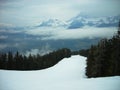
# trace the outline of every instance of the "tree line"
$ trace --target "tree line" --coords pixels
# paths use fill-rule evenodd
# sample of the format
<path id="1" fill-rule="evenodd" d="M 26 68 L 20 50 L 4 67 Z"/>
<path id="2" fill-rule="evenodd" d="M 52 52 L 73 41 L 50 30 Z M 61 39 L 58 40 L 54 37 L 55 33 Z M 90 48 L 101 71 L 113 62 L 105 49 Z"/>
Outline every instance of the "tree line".
<path id="1" fill-rule="evenodd" d="M 111 76 L 120 75 L 120 22 L 119 24 L 119 29 L 117 34 L 115 35 L 110 39 L 103 39 L 96 45 L 92 45 L 90 49 L 89 50 L 89 54 L 87 58 L 87 61 L 86 74 L 89 78 L 92 77 L 100 77 Z"/>
<path id="2" fill-rule="evenodd" d="M 18 52 L 16 52 L 16 54 L 11 53 L 13 52 L 4 53 L 0 53 L 0 69 L 11 70 L 39 70 L 44 69 L 50 67 L 54 65 L 64 58 L 66 57 L 70 57 L 71 55 L 71 51 L 69 49 L 65 48 L 61 49 L 60 49 L 56 51 L 54 51 L 50 53 L 43 56 L 39 55 L 40 54 L 35 55 L 31 55 L 31 54 L 28 56 L 23 55 Z"/>

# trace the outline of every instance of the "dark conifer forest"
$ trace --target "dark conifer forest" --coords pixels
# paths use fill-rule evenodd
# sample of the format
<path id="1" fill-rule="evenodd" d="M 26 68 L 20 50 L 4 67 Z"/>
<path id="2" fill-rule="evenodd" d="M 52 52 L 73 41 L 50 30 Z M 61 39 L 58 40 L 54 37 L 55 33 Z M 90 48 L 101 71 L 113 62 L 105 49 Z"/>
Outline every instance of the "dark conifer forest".
<path id="1" fill-rule="evenodd" d="M 114 36 L 110 39 L 103 39 L 97 44 L 99 45 L 95 45 L 91 46 L 91 48 L 89 50 L 89 55 L 87 59 L 86 75 L 90 78 L 91 77 L 100 77 L 111 76 L 120 75 L 120 24 L 119 22 L 119 27 L 117 35 Z"/>
<path id="2" fill-rule="evenodd" d="M 50 53 L 43 56 L 39 55 L 40 54 L 34 55 L 29 54 L 29 56 L 27 56 L 23 55 L 18 52 L 17 51 L 14 55 L 12 52 L 4 53 L 0 53 L 0 69 L 11 70 L 39 70 L 51 67 L 56 64 L 64 58 L 67 58 L 71 56 L 72 55 L 76 55 L 80 54 L 78 55 L 88 56 L 88 50 L 83 50 L 85 49 L 78 51 L 71 51 L 70 49 L 65 48 L 61 49 L 60 49 L 56 51 L 54 51 Z"/>
<path id="3" fill-rule="evenodd" d="M 66 57 L 66 58 L 71 56 L 71 51 L 69 49 L 65 48 L 58 50 L 51 53 L 47 54 L 43 56 L 38 55 L 40 54 L 35 55 L 31 55 L 31 53 L 28 57 L 24 55 L 23 55 L 18 52 L 16 52 L 16 54 L 11 53 L 13 52 L 4 53 L 0 53 L 0 69 L 13 70 L 39 70 L 44 69 L 50 67 L 54 65 L 64 58 Z"/>

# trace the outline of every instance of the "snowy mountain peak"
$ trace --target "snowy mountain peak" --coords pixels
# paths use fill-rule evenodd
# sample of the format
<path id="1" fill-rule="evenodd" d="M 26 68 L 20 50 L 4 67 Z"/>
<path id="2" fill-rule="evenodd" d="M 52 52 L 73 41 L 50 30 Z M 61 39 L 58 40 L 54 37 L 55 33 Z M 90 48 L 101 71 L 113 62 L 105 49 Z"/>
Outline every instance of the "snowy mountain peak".
<path id="1" fill-rule="evenodd" d="M 80 14 L 75 17 L 69 20 L 69 24 L 68 29 L 72 29 L 79 28 L 86 26 L 101 27 L 116 27 L 118 24 L 120 17 L 120 15 L 114 16 L 99 17 L 90 17 L 86 15 L 85 16 Z"/>
<path id="2" fill-rule="evenodd" d="M 83 13 L 81 13 L 72 18 L 67 21 L 63 21 L 58 19 L 50 19 L 43 21 L 38 25 L 35 27 L 56 27 L 54 28 L 59 27 L 71 29 L 74 29 L 81 28 L 85 26 L 96 27 L 116 27 L 118 26 L 119 18 L 120 20 L 120 15 L 112 16 L 106 16 L 102 17 L 90 16 Z"/>
<path id="3" fill-rule="evenodd" d="M 38 27 L 63 27 L 67 25 L 67 23 L 63 21 L 56 19 L 49 19 L 47 20 L 42 22 Z"/>

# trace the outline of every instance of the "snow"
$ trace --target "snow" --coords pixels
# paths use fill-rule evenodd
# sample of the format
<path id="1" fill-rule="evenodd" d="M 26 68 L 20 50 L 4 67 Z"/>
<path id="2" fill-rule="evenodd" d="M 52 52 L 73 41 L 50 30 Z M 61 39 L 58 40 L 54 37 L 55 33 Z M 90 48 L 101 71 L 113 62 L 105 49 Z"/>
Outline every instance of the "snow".
<path id="1" fill-rule="evenodd" d="M 86 57 L 78 56 L 80 55 L 74 55 L 76 56 L 72 56 L 69 58 L 64 58 L 64 59 L 54 66 L 50 68 L 42 70 L 34 71 L 16 71 L 0 70 L 0 90 L 119 90 L 120 88 L 120 76 L 96 78 L 92 78 L 88 79 L 85 75 L 86 59 Z"/>

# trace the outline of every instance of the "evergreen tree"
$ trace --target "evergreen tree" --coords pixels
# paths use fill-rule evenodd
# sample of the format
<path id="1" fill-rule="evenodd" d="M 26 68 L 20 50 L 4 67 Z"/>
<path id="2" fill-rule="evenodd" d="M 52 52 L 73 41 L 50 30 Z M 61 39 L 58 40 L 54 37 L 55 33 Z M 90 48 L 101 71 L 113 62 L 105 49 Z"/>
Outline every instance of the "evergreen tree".
<path id="1" fill-rule="evenodd" d="M 12 53 L 12 52 L 7 53 L 9 54 L 4 54 L 0 53 L 0 69 L 15 70 L 38 70 L 48 68 L 54 65 L 64 58 L 66 57 L 70 57 L 71 55 L 71 51 L 69 49 L 65 48 L 61 49 L 60 49 L 56 51 L 54 51 L 50 53 L 43 56 L 38 55 L 40 54 L 35 55 L 31 55 L 31 53 L 28 57 L 24 55 L 22 55 L 18 52 L 17 51 L 14 56 Z"/>
<path id="2" fill-rule="evenodd" d="M 93 47 L 94 46 L 92 46 L 89 51 L 89 55 L 87 60 L 86 75 L 89 77 L 98 77 L 109 76 L 120 75 L 120 36 L 119 29 L 117 35 L 114 36 L 110 39 L 103 39 L 98 43 L 99 44 Z M 120 23 L 119 26 L 120 28 Z"/>
<path id="3" fill-rule="evenodd" d="M 8 52 L 7 60 L 8 58 L 7 65 L 8 70 L 9 69 L 13 69 L 14 65 L 13 56 L 12 52 Z"/>

